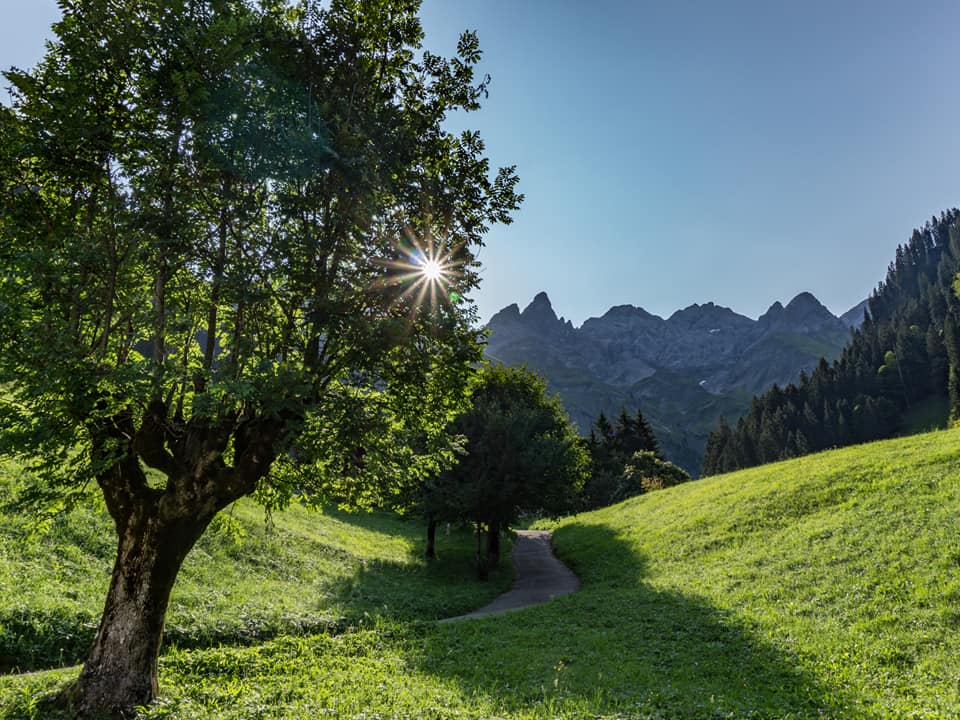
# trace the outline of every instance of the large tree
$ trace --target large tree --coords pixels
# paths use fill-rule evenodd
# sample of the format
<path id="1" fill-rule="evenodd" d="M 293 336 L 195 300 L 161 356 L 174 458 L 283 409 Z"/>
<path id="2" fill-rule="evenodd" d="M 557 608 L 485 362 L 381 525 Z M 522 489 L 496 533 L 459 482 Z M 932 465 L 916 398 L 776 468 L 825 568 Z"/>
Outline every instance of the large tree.
<path id="1" fill-rule="evenodd" d="M 69 697 L 78 713 L 115 712 L 150 701 L 157 693 L 157 661 L 168 598 L 183 559 L 218 511 L 244 495 L 273 505 L 331 495 L 371 504 L 441 464 L 449 450 L 442 430 L 460 405 L 479 350 L 472 311 L 462 295 L 477 284 L 473 252 L 491 223 L 507 222 L 520 201 L 512 167 L 492 175 L 478 134 L 451 135 L 441 125 L 449 111 L 477 109 L 488 84 L 473 73 L 480 56 L 476 35 L 465 33 L 452 60 L 417 51 L 422 39 L 417 0 L 291 4 L 283 0 L 64 0 L 55 38 L 37 69 L 5 73 L 14 88 L 13 108 L 0 110 L 0 372 L 4 446 L 34 459 L 35 484 L 24 500 L 70 499 L 95 482 L 116 525 L 118 551 L 95 644 Z"/>
<path id="2" fill-rule="evenodd" d="M 523 512 L 565 513 L 575 509 L 578 494 L 586 477 L 588 457 L 557 397 L 548 396 L 544 379 L 524 369 L 494 365 L 484 367 L 475 379 L 468 409 L 452 422 L 451 431 L 466 439 L 457 464 L 425 483 L 423 504 L 430 523 L 440 519 L 459 519 L 475 523 L 476 528 L 478 573 L 483 577 L 489 564 L 498 562 L 500 533 Z M 481 541 L 485 530 L 488 539 L 487 552 L 483 554 Z"/>

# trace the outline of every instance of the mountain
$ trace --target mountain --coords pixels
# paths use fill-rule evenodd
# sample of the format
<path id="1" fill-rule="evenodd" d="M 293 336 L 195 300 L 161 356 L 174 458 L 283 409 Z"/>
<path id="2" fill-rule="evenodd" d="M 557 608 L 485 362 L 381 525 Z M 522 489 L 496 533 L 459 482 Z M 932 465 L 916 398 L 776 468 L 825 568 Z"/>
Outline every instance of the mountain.
<path id="1" fill-rule="evenodd" d="M 511 365 L 525 363 L 545 377 L 551 390 L 559 394 L 580 432 L 586 434 L 601 409 L 612 417 L 623 406 L 632 412 L 639 406 L 653 426 L 668 458 L 693 474 L 699 473 L 706 437 L 721 415 L 734 420 L 748 409 L 750 398 L 774 385 L 796 381 L 801 370 L 811 370 L 822 357 L 836 358 L 856 323 L 837 318 L 810 293 L 800 293 L 785 306 L 776 301 L 759 319 L 753 320 L 712 302 L 691 305 L 664 319 L 632 305 L 613 306 L 601 317 L 588 319 L 578 328 L 555 313 L 547 293 L 539 292 L 524 310 L 512 303 L 491 317 L 487 357 Z"/>
<path id="2" fill-rule="evenodd" d="M 840 320 L 846 325 L 851 328 L 858 327 L 863 323 L 864 317 L 864 312 L 869 313 L 869 299 L 865 299 L 849 310 L 840 316 Z"/>
<path id="3" fill-rule="evenodd" d="M 714 474 L 839 447 L 948 424 L 960 416 L 960 302 L 955 288 L 960 264 L 960 210 L 955 208 L 941 213 L 914 230 L 907 242 L 897 247 L 885 279 L 877 285 L 866 304 L 862 303 L 841 316 L 841 322 L 859 327 L 834 364 L 822 364 L 785 391 L 774 387 L 754 399 L 742 423 L 719 425 L 706 442 L 704 472 Z M 814 303 L 808 298 L 804 302 L 816 314 Z"/>

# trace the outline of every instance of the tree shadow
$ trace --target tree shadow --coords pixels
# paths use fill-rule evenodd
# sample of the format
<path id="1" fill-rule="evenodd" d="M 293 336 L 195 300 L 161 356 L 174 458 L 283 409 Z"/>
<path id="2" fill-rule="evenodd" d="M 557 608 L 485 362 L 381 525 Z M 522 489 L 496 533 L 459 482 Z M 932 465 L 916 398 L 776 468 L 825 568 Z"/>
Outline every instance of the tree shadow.
<path id="1" fill-rule="evenodd" d="M 447 572 L 463 573 L 459 552 L 442 553 L 440 564 L 423 567 L 424 585 L 417 582 L 404 563 L 371 563 L 346 578 L 338 591 L 355 610 L 367 605 L 378 608 L 370 631 L 346 635 L 343 648 L 322 638 L 267 647 L 264 663 L 272 667 L 271 653 L 297 663 L 311 664 L 331 651 L 335 667 L 342 652 L 378 663 L 377 672 L 354 670 L 352 661 L 343 667 L 344 680 L 362 686 L 371 713 L 394 713 L 389 693 L 381 699 L 375 683 L 404 686 L 410 674 L 429 677 L 438 682 L 413 685 L 422 690 L 444 686 L 469 706 L 475 702 L 502 717 L 717 718 L 770 718 L 849 717 L 855 704 L 803 671 L 797 658 L 759 638 L 734 617 L 699 598 L 658 590 L 645 581 L 650 563 L 606 526 L 579 524 L 562 528 L 563 546 L 576 548 L 576 558 L 590 558 L 590 566 L 573 566 L 583 583 L 580 591 L 543 605 L 500 616 L 442 624 L 415 620 L 438 613 L 437 600 L 421 597 L 450 579 Z M 203 655 L 187 656 L 206 683 L 230 679 L 244 656 L 241 650 L 231 663 L 208 662 Z M 473 581 L 468 563 L 463 585 L 467 591 L 496 590 Z M 470 608 L 450 608 L 449 615 L 481 605 L 486 601 L 473 594 Z M 399 586 L 410 604 L 397 603 Z M 439 705 L 431 708 L 444 718 L 446 710 Z"/>
<path id="2" fill-rule="evenodd" d="M 61 667 L 75 664 L 88 653 L 91 647 L 97 619 L 92 614 L 76 611 L 39 609 L 27 610 L 10 609 L 0 612 L 0 675 Z"/>
<path id="3" fill-rule="evenodd" d="M 508 556 L 511 545 L 508 540 L 504 546 L 504 558 L 497 567 L 492 568 L 486 581 L 477 581 L 473 553 L 461 547 L 445 547 L 438 543 L 438 558 L 422 562 L 419 554 L 408 563 L 382 560 L 367 562 L 351 575 L 332 578 L 323 585 L 324 593 L 342 608 L 346 618 L 355 620 L 361 617 L 375 616 L 394 622 L 410 622 L 441 619 L 469 612 L 489 602 L 511 587 L 514 575 Z"/>
<path id="4" fill-rule="evenodd" d="M 802 670 L 796 658 L 756 637 L 733 616 L 697 598 L 656 590 L 642 580 L 648 563 L 606 526 L 576 525 L 577 541 L 606 549 L 598 568 L 572 568 L 581 576 L 582 590 L 543 605 L 494 617 L 445 624 L 424 633 L 422 646 L 411 651 L 409 662 L 424 672 L 456 682 L 465 694 L 494 697 L 505 713 L 533 711 L 567 714 L 625 713 L 629 717 L 841 717 L 850 704 Z"/>

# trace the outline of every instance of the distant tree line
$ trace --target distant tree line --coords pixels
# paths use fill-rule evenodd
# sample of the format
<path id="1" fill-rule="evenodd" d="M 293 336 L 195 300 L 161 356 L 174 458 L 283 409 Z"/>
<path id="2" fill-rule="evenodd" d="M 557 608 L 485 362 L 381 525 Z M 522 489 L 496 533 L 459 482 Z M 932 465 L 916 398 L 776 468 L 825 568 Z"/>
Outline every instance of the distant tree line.
<path id="1" fill-rule="evenodd" d="M 960 250 L 960 211 L 952 209 L 915 230 L 907 244 L 899 246 L 885 278 L 871 295 L 862 327 L 854 331 L 840 358 L 831 364 L 822 359 L 810 375 L 802 372 L 798 383 L 782 388 L 777 386 L 753 399 L 749 412 L 732 426 L 723 419 L 707 440 L 703 472 L 709 475 L 793 457 L 815 451 L 888 437 L 899 431 L 904 415 L 917 405 L 938 397 L 947 399 L 951 419 L 960 418 L 960 302 L 954 289 Z"/>

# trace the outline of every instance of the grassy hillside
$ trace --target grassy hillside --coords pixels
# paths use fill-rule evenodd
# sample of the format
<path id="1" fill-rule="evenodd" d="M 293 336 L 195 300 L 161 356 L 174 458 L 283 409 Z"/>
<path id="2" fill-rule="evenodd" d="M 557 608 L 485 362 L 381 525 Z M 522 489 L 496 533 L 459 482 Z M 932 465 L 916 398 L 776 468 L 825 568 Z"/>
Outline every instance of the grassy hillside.
<path id="1" fill-rule="evenodd" d="M 606 586 L 617 601 L 609 614 L 630 619 L 631 634 L 649 663 L 645 679 L 670 678 L 688 712 L 699 702 L 704 716 L 708 697 L 724 697 L 739 713 L 754 707 L 779 718 L 789 706 L 782 695 L 805 698 L 843 716 L 898 717 L 958 717 L 960 707 L 960 431 L 954 430 L 864 445 L 743 471 L 656 493 L 564 523 L 554 535 L 558 552 L 594 587 Z M 785 675 L 782 690 L 756 674 L 768 666 Z M 659 620 L 638 607 L 660 605 Z M 671 638 L 674 632 L 685 639 L 680 648 Z"/>
<path id="2" fill-rule="evenodd" d="M 474 582 L 473 560 L 474 542 L 471 532 L 438 533 L 439 562 L 428 564 L 422 558 L 425 530 L 420 522 L 405 522 L 386 514 L 357 515 L 311 513 L 296 507 L 268 518 L 260 507 L 244 501 L 218 517 L 188 557 L 173 592 L 165 633 L 166 647 L 196 648 L 225 644 L 249 644 L 280 635 L 339 631 L 377 616 L 402 619 L 446 617 L 473 609 L 479 596 L 487 600 L 510 585 L 512 574 L 507 567 L 486 584 Z M 39 528 L 33 519 L 0 513 L 0 673 L 70 665 L 81 660 L 90 646 L 105 596 L 116 545 L 113 527 L 101 503 L 92 497 L 90 503 Z M 6 465 L 0 479 L 0 497 L 7 497 L 17 469 Z"/>
<path id="3" fill-rule="evenodd" d="M 140 714 L 144 718 L 531 718 L 952 718 L 960 703 L 960 431 L 944 431 L 836 451 L 694 482 L 560 522 L 554 535 L 558 553 L 582 576 L 582 591 L 540 607 L 500 617 L 443 625 L 413 619 L 437 616 L 433 610 L 414 606 L 338 634 L 291 635 L 252 645 L 173 650 L 160 658 L 164 700 Z M 0 717 L 46 717 L 32 699 L 76 673 L 69 669 L 0 679 Z M 340 593 L 338 607 L 352 608 L 349 593 Z M 449 592 L 437 583 L 435 603 Z"/>

